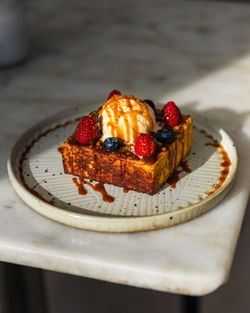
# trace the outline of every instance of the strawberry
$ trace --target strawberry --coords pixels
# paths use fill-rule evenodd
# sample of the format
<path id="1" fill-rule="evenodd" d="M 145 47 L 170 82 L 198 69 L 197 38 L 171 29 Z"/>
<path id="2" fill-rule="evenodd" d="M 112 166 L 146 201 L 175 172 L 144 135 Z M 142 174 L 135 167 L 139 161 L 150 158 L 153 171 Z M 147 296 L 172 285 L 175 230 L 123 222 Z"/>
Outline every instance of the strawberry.
<path id="1" fill-rule="evenodd" d="M 115 95 L 121 95 L 121 92 L 119 90 L 115 90 L 114 88 L 114 90 L 110 92 L 108 97 L 107 100 L 108 100 L 114 96 Z"/>
<path id="2" fill-rule="evenodd" d="M 141 134 L 136 141 L 135 146 L 135 152 L 137 156 L 143 157 L 152 155 L 155 151 L 155 143 L 153 139 L 153 138 L 146 134 Z"/>
<path id="3" fill-rule="evenodd" d="M 77 127 L 75 131 L 75 136 L 78 142 L 85 145 L 90 143 L 99 137 L 98 132 L 96 116 L 83 116 Z"/>
<path id="4" fill-rule="evenodd" d="M 181 122 L 182 118 L 182 117 L 181 113 L 179 109 L 173 101 L 171 101 L 166 103 L 163 109 L 163 118 L 166 125 L 166 126 L 171 128 L 177 125 Z"/>

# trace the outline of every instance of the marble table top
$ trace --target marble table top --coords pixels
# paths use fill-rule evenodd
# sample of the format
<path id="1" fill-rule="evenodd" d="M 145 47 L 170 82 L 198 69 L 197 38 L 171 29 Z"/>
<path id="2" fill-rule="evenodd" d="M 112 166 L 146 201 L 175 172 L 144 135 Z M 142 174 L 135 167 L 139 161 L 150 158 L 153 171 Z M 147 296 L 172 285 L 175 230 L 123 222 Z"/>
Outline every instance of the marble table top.
<path id="1" fill-rule="evenodd" d="M 27 9 L 29 13 L 32 46 L 28 61 L 16 68 L 0 70 L 0 127 L 1 133 L 0 166 L 0 260 L 140 287 L 191 295 L 203 295 L 213 291 L 228 280 L 235 250 L 249 193 L 250 182 L 249 178 L 250 97 L 250 40 L 249 36 L 250 16 L 250 6 L 246 4 L 160 0 L 150 1 L 85 1 L 27 1 Z M 226 130 L 236 143 L 239 153 L 239 168 L 235 183 L 227 197 L 214 209 L 195 220 L 171 228 L 141 233 L 119 234 L 98 233 L 70 228 L 43 217 L 24 204 L 11 187 L 7 174 L 6 164 L 11 148 L 22 133 L 39 121 L 63 109 L 86 103 L 102 103 L 108 92 L 114 88 L 144 98 L 150 98 L 157 101 L 175 100 L 184 111 L 197 113 L 216 123 Z"/>

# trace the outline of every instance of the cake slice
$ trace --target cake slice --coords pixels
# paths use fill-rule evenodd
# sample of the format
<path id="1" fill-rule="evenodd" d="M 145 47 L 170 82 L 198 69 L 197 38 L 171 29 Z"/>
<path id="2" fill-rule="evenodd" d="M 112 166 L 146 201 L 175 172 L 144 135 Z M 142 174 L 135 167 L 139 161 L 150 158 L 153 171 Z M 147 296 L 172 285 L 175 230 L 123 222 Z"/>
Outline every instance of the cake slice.
<path id="1" fill-rule="evenodd" d="M 117 152 L 108 151 L 101 145 L 96 144 L 86 145 L 80 145 L 73 134 L 63 143 L 59 149 L 62 155 L 64 168 L 65 173 L 86 178 L 105 183 L 145 193 L 152 195 L 157 192 L 190 151 L 192 143 L 192 117 L 187 115 L 183 117 L 183 122 L 179 125 L 174 127 L 175 139 L 171 144 L 161 146 L 158 151 L 154 156 L 149 156 L 140 158 L 125 148 L 121 149 Z"/>
<path id="2" fill-rule="evenodd" d="M 85 117 L 84 121 L 77 129 L 58 149 L 62 156 L 63 164 L 65 173 L 137 191 L 152 195 L 156 193 L 178 166 L 190 151 L 192 144 L 192 135 L 193 123 L 190 115 L 181 115 L 180 111 L 171 105 L 164 108 L 163 113 L 149 105 L 144 101 L 137 99 L 132 96 L 124 96 L 118 94 L 114 95 L 97 111 L 90 113 L 89 118 Z M 151 142 L 150 149 L 145 149 L 145 144 L 138 148 L 139 142 L 139 138 L 142 134 L 147 136 Z M 172 140 L 168 139 L 170 133 Z M 168 137 L 166 140 L 166 133 Z"/>

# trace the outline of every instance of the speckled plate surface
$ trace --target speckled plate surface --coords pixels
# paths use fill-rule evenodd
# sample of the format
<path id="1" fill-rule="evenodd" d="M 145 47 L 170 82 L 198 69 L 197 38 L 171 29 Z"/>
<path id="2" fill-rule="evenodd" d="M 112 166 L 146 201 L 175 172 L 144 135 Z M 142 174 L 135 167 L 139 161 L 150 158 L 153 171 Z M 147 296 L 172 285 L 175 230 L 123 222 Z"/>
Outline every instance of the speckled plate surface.
<path id="1" fill-rule="evenodd" d="M 180 171 L 179 178 L 174 189 L 167 183 L 153 196 L 132 191 L 125 193 L 122 188 L 105 184 L 106 192 L 115 198 L 113 203 L 103 202 L 102 195 L 86 185 L 87 194 L 83 196 L 78 193 L 78 189 L 72 180 L 73 176 L 64 174 L 61 156 L 57 149 L 60 145 L 74 130 L 77 124 L 75 118 L 88 114 L 94 106 L 90 107 L 84 107 L 67 110 L 55 115 L 40 123 L 28 131 L 18 140 L 11 153 L 8 163 L 8 171 L 11 183 L 18 194 L 30 207 L 47 217 L 54 220 L 74 227 L 98 231 L 113 232 L 129 232 L 151 230 L 170 226 L 185 222 L 202 214 L 215 206 L 227 193 L 235 176 L 238 162 L 236 147 L 225 131 L 209 124 L 194 119 L 193 147 L 186 160 L 191 172 Z M 223 158 L 226 152 L 233 164 L 226 168 Z M 220 181 L 224 170 L 229 171 L 222 185 Z M 215 139 L 223 146 L 224 150 L 214 145 Z"/>

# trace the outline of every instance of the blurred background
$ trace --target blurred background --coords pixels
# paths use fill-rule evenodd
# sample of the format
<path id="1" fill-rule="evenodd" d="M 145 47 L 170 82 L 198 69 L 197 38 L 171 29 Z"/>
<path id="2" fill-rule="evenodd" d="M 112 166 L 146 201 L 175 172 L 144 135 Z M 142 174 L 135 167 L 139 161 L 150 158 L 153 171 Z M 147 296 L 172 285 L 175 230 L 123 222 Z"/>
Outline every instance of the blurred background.
<path id="1" fill-rule="evenodd" d="M 8 110 L 16 110 L 16 116 L 9 123 L 15 123 L 22 131 L 51 114 L 60 110 L 87 102 L 100 103 L 113 88 L 126 92 L 133 93 L 140 97 L 161 100 L 166 96 L 219 72 L 241 59 L 247 58 L 250 51 L 250 1 L 204 1 L 126 0 L 122 1 L 108 0 L 101 1 L 75 0 L 42 0 L 0 0 L 0 103 L 8 103 Z M 44 271 L 45 290 L 49 313 L 84 312 L 92 313 L 101 312 L 169 312 L 174 313 L 180 311 L 180 296 L 166 293 L 125 286 L 48 271 Z M 212 294 L 202 298 L 202 313 L 226 312 L 250 312 L 249 288 L 250 274 L 250 251 L 248 247 L 250 212 L 250 203 L 247 209 L 237 248 L 230 278 L 228 283 Z M 234 101 L 233 91 L 227 90 L 227 101 Z M 28 112 L 33 119 L 28 122 L 21 117 Z M 10 143 L 16 139 L 16 134 L 13 130 L 9 137 Z M 233 113 L 228 112 L 229 120 L 234 117 Z M 200 106 L 194 99 L 193 108 Z M 242 91 L 249 94 L 249 88 Z M 4 291 L 0 289 L 3 301 Z M 38 107 L 40 114 L 36 115 Z M 0 153 L 5 154 L 7 150 Z"/>

